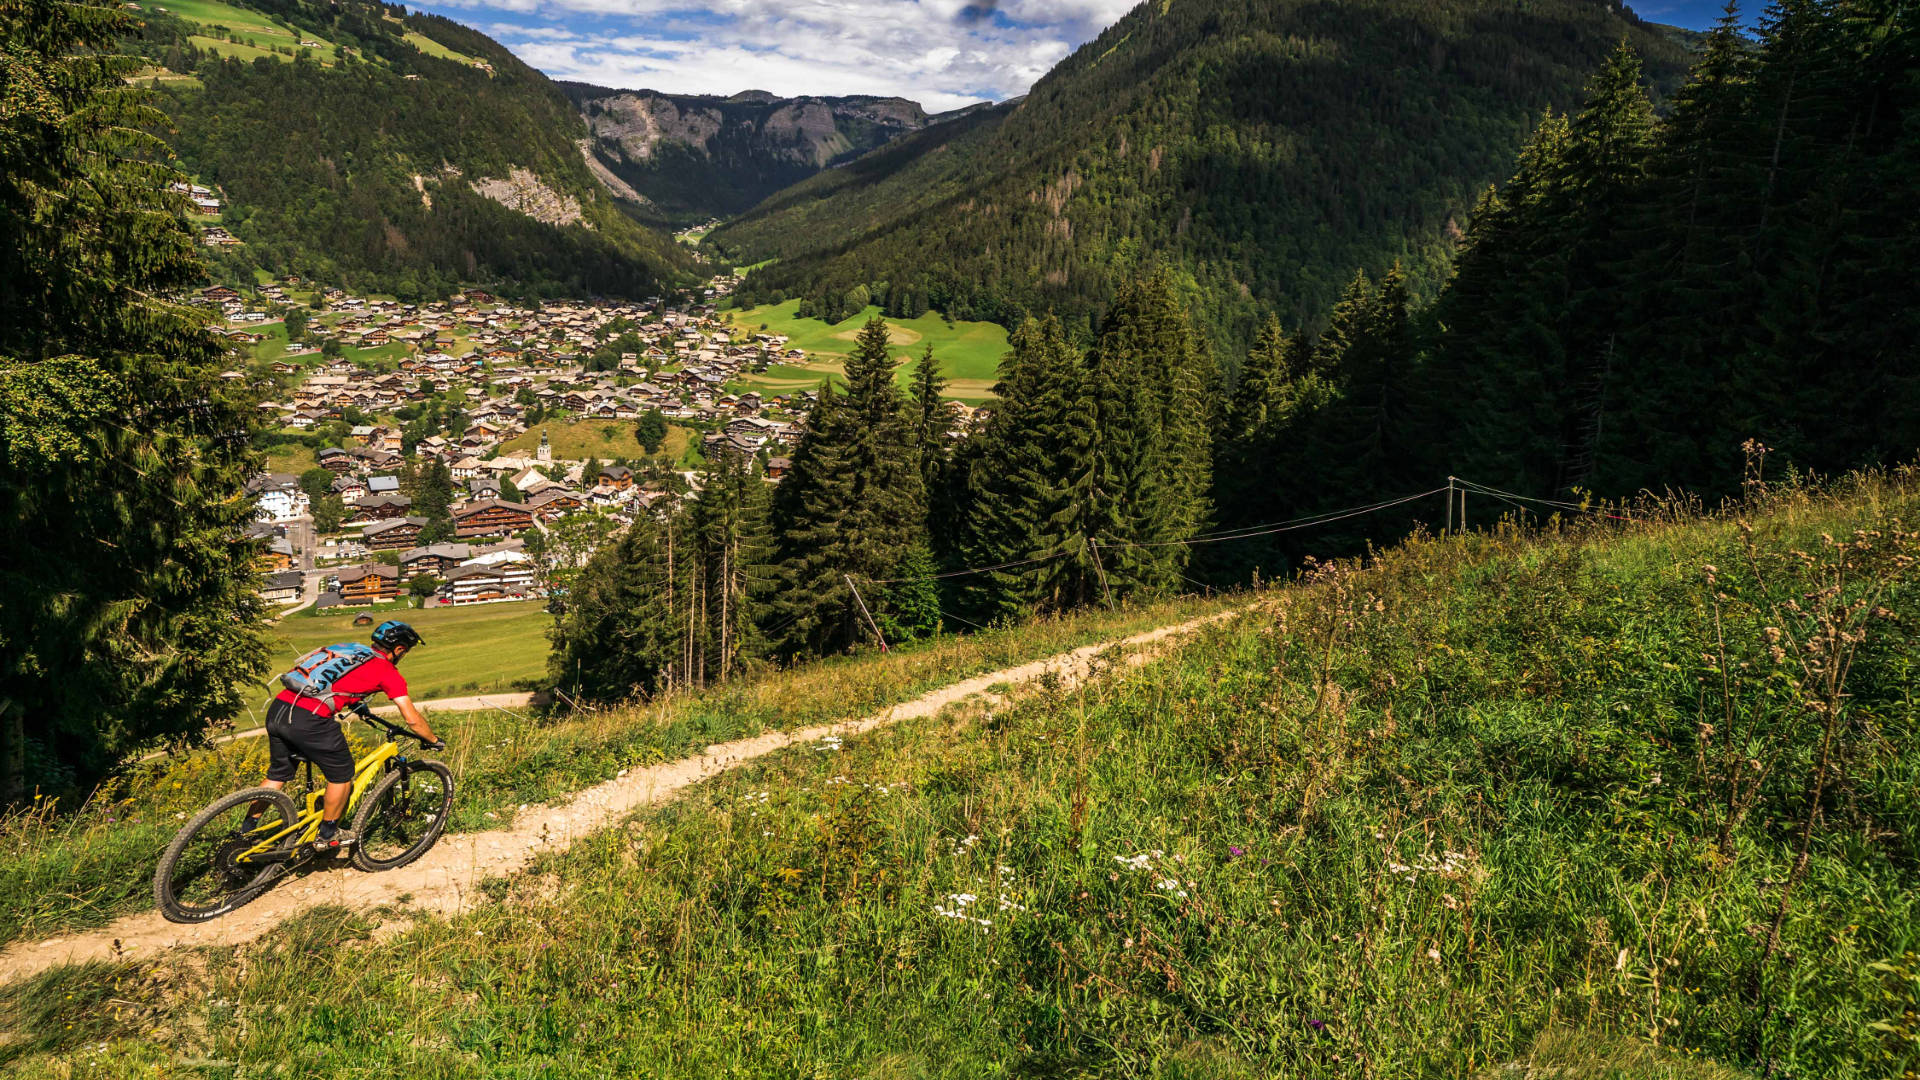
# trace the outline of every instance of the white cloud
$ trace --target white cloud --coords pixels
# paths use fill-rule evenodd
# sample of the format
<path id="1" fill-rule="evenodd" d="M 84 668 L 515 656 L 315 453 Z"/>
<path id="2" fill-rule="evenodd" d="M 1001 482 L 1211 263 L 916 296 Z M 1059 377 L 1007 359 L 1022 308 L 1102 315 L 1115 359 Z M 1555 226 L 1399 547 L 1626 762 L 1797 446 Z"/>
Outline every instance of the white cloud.
<path id="1" fill-rule="evenodd" d="M 695 9 L 685 0 L 434 0 L 430 7 L 484 8 L 504 17 L 488 20 L 487 31 L 529 63 L 555 77 L 618 87 L 727 95 L 751 88 L 783 95 L 893 94 L 915 100 L 933 112 L 1022 94 L 1053 65 L 1132 7 L 1131 0 L 712 0 Z"/>

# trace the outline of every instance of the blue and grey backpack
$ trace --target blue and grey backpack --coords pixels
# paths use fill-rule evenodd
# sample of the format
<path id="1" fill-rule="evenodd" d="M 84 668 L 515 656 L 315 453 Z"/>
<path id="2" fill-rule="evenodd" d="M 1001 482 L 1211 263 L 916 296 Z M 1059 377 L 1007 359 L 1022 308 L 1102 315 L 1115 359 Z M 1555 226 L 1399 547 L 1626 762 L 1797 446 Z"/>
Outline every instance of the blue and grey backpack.
<path id="1" fill-rule="evenodd" d="M 324 702 L 330 711 L 337 711 L 334 686 L 340 678 L 379 655 L 372 647 L 358 643 L 343 643 L 317 648 L 300 659 L 291 669 L 280 676 L 281 684 L 301 697 L 312 698 Z"/>

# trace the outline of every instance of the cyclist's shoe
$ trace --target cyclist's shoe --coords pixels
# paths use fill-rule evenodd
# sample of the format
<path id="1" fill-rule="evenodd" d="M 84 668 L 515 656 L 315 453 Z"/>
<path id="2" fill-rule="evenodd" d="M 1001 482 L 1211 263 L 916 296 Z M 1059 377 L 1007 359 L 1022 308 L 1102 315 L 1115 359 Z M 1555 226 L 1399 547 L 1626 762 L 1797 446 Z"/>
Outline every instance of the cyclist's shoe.
<path id="1" fill-rule="evenodd" d="M 318 838 L 311 843 L 310 848 L 315 854 L 326 855 L 346 851 L 356 843 L 357 838 L 351 830 L 343 827 L 336 830 L 332 837 Z"/>

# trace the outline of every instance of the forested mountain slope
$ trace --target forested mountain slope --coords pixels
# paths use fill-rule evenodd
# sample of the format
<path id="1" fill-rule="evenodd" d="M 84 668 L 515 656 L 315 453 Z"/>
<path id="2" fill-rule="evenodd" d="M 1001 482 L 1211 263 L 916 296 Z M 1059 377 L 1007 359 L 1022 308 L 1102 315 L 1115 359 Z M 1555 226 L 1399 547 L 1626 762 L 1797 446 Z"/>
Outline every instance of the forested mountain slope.
<path id="1" fill-rule="evenodd" d="M 165 108 L 177 126 L 171 141 L 184 167 L 226 199 L 221 225 L 245 243 L 220 253 L 222 270 L 293 271 L 356 288 L 425 296 L 472 282 L 512 293 L 645 295 L 690 271 L 689 257 L 653 226 L 661 223 L 644 204 L 622 199 L 588 168 L 585 126 L 556 86 L 489 38 L 447 19 L 357 2 L 317 5 L 301 0 L 266 0 L 257 10 L 323 47 L 239 59 L 183 21 L 151 10 L 136 49 L 193 79 L 164 80 Z"/>
<path id="2" fill-rule="evenodd" d="M 647 90 L 619 90 L 562 81 L 560 86 L 578 106 L 604 164 L 668 214 L 693 220 L 741 213 L 775 192 L 934 122 L 917 103 L 903 99 L 864 96 L 780 98 L 763 91 L 747 91 L 728 97 L 665 94 Z"/>
<path id="3" fill-rule="evenodd" d="M 1544 108 L 1571 106 L 1585 80 L 1623 35 L 1639 50 L 1657 87 L 1676 83 L 1685 59 L 1674 41 L 1609 4 L 1578 0 L 1183 0 L 1142 5 L 1050 72 L 1016 108 L 974 116 L 970 131 L 924 143 L 928 153 L 866 173 L 838 169 L 781 194 L 708 239 L 738 261 L 782 260 L 758 274 L 760 291 L 812 294 L 830 310 L 834 296 L 858 284 L 923 282 L 933 305 L 958 317 L 1011 319 L 1020 311 L 1054 309 L 1072 321 L 1096 320 L 1112 294 L 1117 271 L 1136 253 L 1163 253 L 1190 274 L 1204 302 L 1206 321 L 1235 341 L 1248 339 L 1256 311 L 1271 307 L 1296 320 L 1324 308 L 1357 265 L 1377 269 L 1403 258 L 1418 284 L 1435 278 L 1447 244 L 1481 189 L 1509 172 L 1514 154 Z"/>

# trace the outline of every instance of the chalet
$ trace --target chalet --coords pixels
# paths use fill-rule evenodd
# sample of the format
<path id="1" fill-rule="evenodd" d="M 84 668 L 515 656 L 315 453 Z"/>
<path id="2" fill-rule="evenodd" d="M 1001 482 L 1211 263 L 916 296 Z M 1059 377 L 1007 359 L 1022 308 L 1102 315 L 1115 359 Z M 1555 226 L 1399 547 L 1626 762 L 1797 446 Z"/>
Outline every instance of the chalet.
<path id="1" fill-rule="evenodd" d="M 285 538 L 278 538 L 270 542 L 255 562 L 261 572 L 274 572 L 287 570 L 293 567 L 295 552 L 291 542 Z"/>
<path id="2" fill-rule="evenodd" d="M 418 543 L 422 532 L 428 522 L 424 516 L 403 516 L 377 521 L 364 527 L 362 531 L 363 541 L 369 550 L 393 550 L 413 548 Z"/>
<path id="3" fill-rule="evenodd" d="M 364 481 L 356 475 L 348 474 L 336 477 L 331 486 L 333 493 L 349 504 L 356 503 L 370 493 Z"/>
<path id="4" fill-rule="evenodd" d="M 290 603 L 298 600 L 304 589 L 304 574 L 296 570 L 283 570 L 265 575 L 258 595 L 268 603 Z"/>
<path id="5" fill-rule="evenodd" d="M 791 467 L 791 460 L 786 457 L 773 457 L 767 461 L 765 476 L 769 479 L 777 481 L 781 479 Z"/>
<path id="6" fill-rule="evenodd" d="M 626 466 L 610 465 L 602 468 L 595 479 L 596 488 L 624 491 L 632 487 L 634 482 L 632 470 Z"/>
<path id="7" fill-rule="evenodd" d="M 532 587 L 532 570 L 506 566 L 462 565 L 448 572 L 446 585 L 441 593 L 455 604 L 509 599 L 525 595 Z"/>
<path id="8" fill-rule="evenodd" d="M 378 495 L 399 493 L 400 483 L 398 476 L 388 475 L 368 476 L 366 483 L 366 491 L 368 495 Z"/>
<path id="9" fill-rule="evenodd" d="M 321 448 L 315 455 L 318 466 L 339 474 L 343 474 L 354 471 L 359 460 L 338 447 Z"/>
<path id="10" fill-rule="evenodd" d="M 579 494 L 556 485 L 550 486 L 527 499 L 526 505 L 541 519 L 549 522 L 583 507 L 584 502 Z"/>
<path id="11" fill-rule="evenodd" d="M 395 493 L 380 495 L 368 495 L 360 499 L 355 505 L 355 517 L 360 520 L 377 521 L 405 517 L 411 506 L 411 500 L 407 495 Z"/>
<path id="12" fill-rule="evenodd" d="M 520 503 L 494 499 L 484 499 L 473 501 L 452 514 L 456 536 L 462 539 L 477 537 L 508 535 L 533 527 L 533 514 L 530 508 Z"/>
<path id="13" fill-rule="evenodd" d="M 203 300 L 217 304 L 223 304 L 229 301 L 239 301 L 239 294 L 230 287 L 216 285 L 201 290 L 201 296 Z"/>
<path id="14" fill-rule="evenodd" d="M 338 574 L 339 592 L 342 604 L 348 606 L 369 605 L 397 598 L 400 594 L 400 581 L 398 568 L 377 564 L 369 564 L 344 570 Z"/>
<path id="15" fill-rule="evenodd" d="M 472 549 L 470 545 L 462 543 L 441 543 L 410 549 L 402 554 L 399 565 L 404 577 L 411 578 L 420 574 L 443 575 L 471 557 Z"/>

